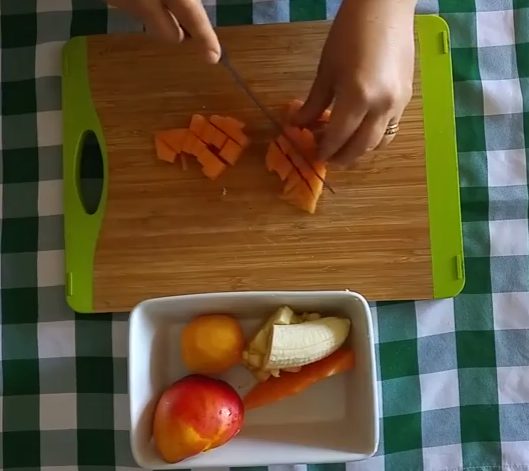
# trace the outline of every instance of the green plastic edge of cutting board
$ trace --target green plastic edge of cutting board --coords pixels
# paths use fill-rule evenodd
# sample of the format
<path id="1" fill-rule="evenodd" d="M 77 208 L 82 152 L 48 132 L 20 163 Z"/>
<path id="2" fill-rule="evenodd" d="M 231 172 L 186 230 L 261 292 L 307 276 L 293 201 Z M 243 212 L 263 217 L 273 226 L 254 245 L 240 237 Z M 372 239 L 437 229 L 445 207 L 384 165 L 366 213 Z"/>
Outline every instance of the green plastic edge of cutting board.
<path id="1" fill-rule="evenodd" d="M 455 296 L 461 292 L 465 283 L 462 230 L 459 185 L 452 73 L 448 25 L 441 17 L 429 15 L 418 15 L 416 19 L 416 29 L 419 36 L 420 60 L 424 118 L 430 237 L 433 286 L 433 298 L 443 298 Z"/>
<path id="2" fill-rule="evenodd" d="M 92 101 L 89 83 L 87 57 L 87 43 L 85 37 L 76 37 L 67 42 L 63 50 L 62 64 L 63 78 L 62 98 L 63 108 L 63 159 L 65 232 L 66 298 L 69 306 L 77 312 L 88 313 L 93 311 L 93 271 L 97 240 L 105 211 L 108 186 L 107 178 L 108 174 L 106 145 L 100 122 Z M 88 132 L 93 132 L 98 140 L 103 162 L 103 183 L 101 197 L 96 211 L 90 215 L 84 209 L 79 190 L 81 157 L 84 140 Z"/>

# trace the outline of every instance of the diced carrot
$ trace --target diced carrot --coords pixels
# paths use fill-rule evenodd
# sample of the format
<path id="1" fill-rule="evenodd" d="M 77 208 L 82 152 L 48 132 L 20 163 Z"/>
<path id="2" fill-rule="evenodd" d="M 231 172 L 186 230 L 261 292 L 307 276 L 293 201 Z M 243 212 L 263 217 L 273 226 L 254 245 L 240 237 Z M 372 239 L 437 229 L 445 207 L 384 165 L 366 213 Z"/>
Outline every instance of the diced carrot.
<path id="1" fill-rule="evenodd" d="M 239 125 L 232 122 L 232 120 L 241 123 L 232 118 L 230 119 L 227 117 L 216 115 L 212 115 L 210 118 L 210 122 L 220 130 L 224 132 L 228 137 L 232 139 L 244 148 L 248 146 L 249 142 L 249 139 L 244 133 Z"/>
<path id="2" fill-rule="evenodd" d="M 159 135 L 155 135 L 155 145 L 156 155 L 158 159 L 172 163 L 175 161 L 177 154 Z"/>
<path id="3" fill-rule="evenodd" d="M 208 144 L 212 144 L 212 142 L 216 134 L 217 130 L 213 125 L 208 122 L 207 122 L 203 128 L 201 136 L 199 136 L 204 143 Z"/>
<path id="4" fill-rule="evenodd" d="M 316 160 L 316 143 L 312 132 L 307 129 L 302 129 L 289 127 L 284 129 L 289 138 L 297 144 L 297 149 L 290 147 L 288 154 L 293 163 L 299 170 L 315 195 L 319 196 L 322 190 L 323 185 L 321 179 L 325 179 L 326 173 L 326 167 L 325 163 Z M 284 137 L 282 142 L 287 141 Z M 298 151 L 303 152 L 301 156 Z"/>
<path id="5" fill-rule="evenodd" d="M 293 169 L 287 174 L 283 191 L 282 199 L 299 208 L 312 214 L 316 209 L 317 203 L 323 191 L 323 181 L 326 176 L 326 164 L 316 160 L 317 154 L 316 142 L 312 131 L 289 126 L 284 131 L 275 141 L 276 147 L 270 146 L 266 159 L 267 169 L 274 168 L 279 164 L 274 161 L 278 159 L 273 152 L 283 154 Z M 281 173 L 279 178 L 283 179 Z"/>
<path id="6" fill-rule="evenodd" d="M 285 184 L 283 188 L 283 195 L 287 195 L 296 188 L 301 185 L 306 186 L 301 176 L 297 170 L 293 169 L 288 175 L 286 179 Z"/>
<path id="7" fill-rule="evenodd" d="M 298 184 L 289 191 L 288 193 L 281 195 L 281 198 L 287 202 L 300 209 L 308 212 L 313 215 L 315 212 L 318 200 L 318 197 L 312 193 L 312 191 L 305 185 Z"/>
<path id="8" fill-rule="evenodd" d="M 182 151 L 188 154 L 195 156 L 203 150 L 207 148 L 206 144 L 203 142 L 195 135 L 191 132 L 188 132 L 183 144 Z"/>
<path id="9" fill-rule="evenodd" d="M 220 159 L 205 146 L 199 153 L 195 154 L 198 160 L 202 167 L 202 170 L 205 175 L 212 180 L 214 180 L 225 170 L 226 166 Z"/>
<path id="10" fill-rule="evenodd" d="M 188 130 L 186 129 L 179 128 L 177 129 L 170 129 L 162 131 L 157 132 L 156 135 L 160 136 L 178 155 L 182 150 L 183 142 L 187 134 Z"/>
<path id="11" fill-rule="evenodd" d="M 193 114 L 189 127 L 189 131 L 190 130 L 198 137 L 202 137 L 202 133 L 204 132 L 204 129 L 208 123 L 206 118 L 203 116 L 199 114 Z"/>
<path id="12" fill-rule="evenodd" d="M 245 123 L 241 121 L 229 116 L 226 116 L 224 117 L 227 123 L 235 128 L 238 128 L 242 130 L 245 127 Z"/>
<path id="13" fill-rule="evenodd" d="M 293 169 L 293 167 L 290 161 L 281 150 L 277 144 L 274 141 L 270 143 L 265 159 L 266 164 L 268 171 L 275 171 L 278 175 L 281 180 L 284 181 Z"/>
<path id="14" fill-rule="evenodd" d="M 211 144 L 218 149 L 222 148 L 226 142 L 228 138 L 223 132 L 211 125 L 211 126 L 215 131 Z"/>
<path id="15" fill-rule="evenodd" d="M 187 153 L 193 155 L 194 152 L 194 148 L 195 144 L 198 139 L 194 133 L 190 132 L 188 132 L 184 140 L 182 147 L 182 151 Z"/>
<path id="16" fill-rule="evenodd" d="M 349 370 L 353 368 L 355 360 L 354 352 L 346 347 L 342 347 L 323 359 L 302 367 L 300 371 L 295 373 L 282 372 L 279 377 L 271 377 L 265 381 L 257 384 L 249 391 L 243 399 L 245 409 L 250 409 L 260 407 L 299 393 L 316 383 L 326 378 Z"/>
<path id="17" fill-rule="evenodd" d="M 240 157 L 242 153 L 242 147 L 238 143 L 228 138 L 226 142 L 219 153 L 219 155 L 223 160 L 227 161 L 230 165 L 234 165 Z"/>
<path id="18" fill-rule="evenodd" d="M 286 139 L 284 135 L 279 135 L 275 140 L 279 147 L 282 152 L 286 155 L 290 154 L 292 150 L 292 147 L 289 141 Z"/>

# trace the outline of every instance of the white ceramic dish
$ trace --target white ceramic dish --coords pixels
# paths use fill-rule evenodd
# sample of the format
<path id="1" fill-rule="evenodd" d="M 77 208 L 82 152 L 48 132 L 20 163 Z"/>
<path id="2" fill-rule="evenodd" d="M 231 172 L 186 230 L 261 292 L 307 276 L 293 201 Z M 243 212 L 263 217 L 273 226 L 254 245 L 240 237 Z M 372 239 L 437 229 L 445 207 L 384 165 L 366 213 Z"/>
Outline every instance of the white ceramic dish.
<path id="1" fill-rule="evenodd" d="M 375 362 L 371 315 L 366 301 L 362 296 L 348 291 L 324 292 L 253 292 L 213 293 L 152 299 L 139 304 L 131 314 L 129 340 L 129 383 L 131 426 L 131 443 L 133 455 L 140 466 L 150 469 L 197 468 L 215 466 L 252 466 L 278 464 L 343 462 L 365 459 L 376 452 L 379 436 Z M 175 464 L 164 463 L 157 454 L 151 440 L 153 411 L 160 393 L 176 380 L 188 374 L 181 360 L 179 350 L 179 334 L 183 326 L 198 313 L 230 313 L 238 318 L 247 335 L 251 335 L 268 315 L 281 305 L 288 305 L 298 312 L 308 311 L 347 316 L 351 319 L 353 328 L 350 340 L 356 353 L 356 364 L 353 370 L 318 383 L 300 394 L 265 407 L 247 412 L 242 430 L 236 437 L 223 446 Z M 242 394 L 254 384 L 253 377 L 242 367 L 236 367 L 222 377 Z"/>

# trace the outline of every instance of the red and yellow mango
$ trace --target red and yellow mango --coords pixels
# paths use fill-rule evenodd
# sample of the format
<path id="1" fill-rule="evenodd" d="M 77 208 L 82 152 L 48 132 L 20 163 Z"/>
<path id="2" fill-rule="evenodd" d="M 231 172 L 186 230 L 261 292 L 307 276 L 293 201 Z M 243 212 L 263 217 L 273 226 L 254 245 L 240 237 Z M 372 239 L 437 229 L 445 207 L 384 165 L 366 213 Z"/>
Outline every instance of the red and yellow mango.
<path id="1" fill-rule="evenodd" d="M 168 462 L 177 462 L 194 455 L 217 447 L 224 444 L 232 438 L 240 431 L 244 416 L 244 407 L 241 399 L 235 390 L 226 382 L 200 375 L 191 375 L 178 380 L 161 395 L 154 414 L 153 435 L 156 448 L 164 460 Z"/>

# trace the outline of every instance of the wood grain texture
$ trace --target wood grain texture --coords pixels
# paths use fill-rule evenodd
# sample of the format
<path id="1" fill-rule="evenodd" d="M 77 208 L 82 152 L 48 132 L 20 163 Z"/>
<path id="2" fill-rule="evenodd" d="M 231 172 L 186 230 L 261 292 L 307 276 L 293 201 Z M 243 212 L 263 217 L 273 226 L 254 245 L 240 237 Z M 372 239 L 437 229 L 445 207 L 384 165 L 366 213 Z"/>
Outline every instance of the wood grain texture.
<path id="1" fill-rule="evenodd" d="M 197 61 L 191 46 L 165 47 L 142 36 L 98 36 L 88 38 L 89 72 L 93 99 L 104 130 L 109 160 L 109 185 L 107 206 L 94 262 L 94 306 L 96 311 L 125 311 L 148 297 L 212 291 L 302 289 L 352 289 L 374 300 L 431 298 L 433 294 L 429 236 L 421 93 L 417 70 L 414 96 L 402 121 L 401 131 L 390 149 L 362 157 L 353 171 L 329 171 L 329 180 L 337 194 L 324 193 L 315 216 L 300 212 L 277 198 L 281 187 L 278 177 L 267 173 L 264 164 L 265 147 L 275 132 L 221 66 L 207 66 Z M 307 96 L 329 25 L 325 22 L 224 28 L 218 31 L 232 61 L 265 104 L 278 113 L 290 99 Z M 228 114 L 246 122 L 253 143 L 236 167 L 229 170 L 216 182 L 207 181 L 196 164 L 186 171 L 155 159 L 152 135 L 158 129 L 187 126 L 193 112 Z"/>

